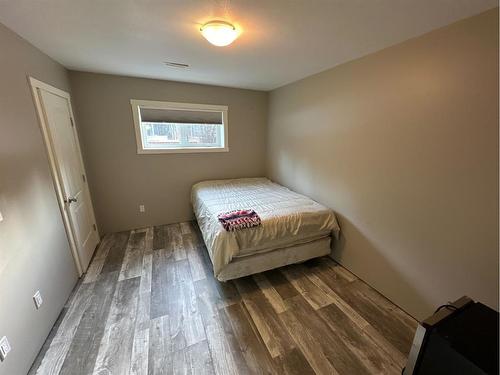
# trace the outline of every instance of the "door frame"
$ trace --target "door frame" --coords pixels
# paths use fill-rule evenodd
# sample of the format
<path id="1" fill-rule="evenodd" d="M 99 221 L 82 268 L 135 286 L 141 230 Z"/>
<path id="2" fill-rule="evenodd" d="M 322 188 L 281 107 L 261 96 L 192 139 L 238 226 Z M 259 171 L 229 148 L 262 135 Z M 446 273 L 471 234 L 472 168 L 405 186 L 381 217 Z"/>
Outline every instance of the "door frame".
<path id="1" fill-rule="evenodd" d="M 46 120 L 45 110 L 38 92 L 39 88 L 68 100 L 69 106 L 70 120 L 72 124 L 73 133 L 76 140 L 77 151 L 79 155 L 80 166 L 85 176 L 85 188 L 89 201 L 93 221 L 95 224 L 95 219 L 92 201 L 89 190 L 86 176 L 87 176 L 83 162 L 79 139 L 74 118 L 70 94 L 64 91 L 36 79 L 28 75 L 28 81 L 31 88 L 33 98 L 45 146 L 48 156 L 50 168 L 55 190 L 59 207 L 68 239 L 79 277 L 83 275 L 84 271 L 81 262 L 69 212 L 66 210 L 67 206 L 65 202 L 65 198 L 63 193 L 61 173 L 52 142 L 49 125 Z M 99 240 L 100 236 L 97 227 L 95 229 Z"/>

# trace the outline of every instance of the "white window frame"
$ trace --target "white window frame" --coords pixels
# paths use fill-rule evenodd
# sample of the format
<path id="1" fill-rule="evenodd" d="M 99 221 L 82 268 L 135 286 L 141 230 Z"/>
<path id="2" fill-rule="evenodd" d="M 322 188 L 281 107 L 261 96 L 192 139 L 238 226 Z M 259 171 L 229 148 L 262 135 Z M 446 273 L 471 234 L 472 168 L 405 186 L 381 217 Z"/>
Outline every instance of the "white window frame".
<path id="1" fill-rule="evenodd" d="M 228 141 L 228 106 L 187 103 L 169 102 L 145 100 L 131 99 L 130 101 L 132 108 L 133 118 L 137 149 L 137 154 L 155 154 L 178 153 L 193 153 L 216 152 L 229 152 Z M 142 135 L 140 108 L 149 109 L 182 110 L 208 112 L 218 112 L 222 113 L 223 132 L 223 147 L 199 147 L 160 149 L 150 149 L 144 148 Z"/>

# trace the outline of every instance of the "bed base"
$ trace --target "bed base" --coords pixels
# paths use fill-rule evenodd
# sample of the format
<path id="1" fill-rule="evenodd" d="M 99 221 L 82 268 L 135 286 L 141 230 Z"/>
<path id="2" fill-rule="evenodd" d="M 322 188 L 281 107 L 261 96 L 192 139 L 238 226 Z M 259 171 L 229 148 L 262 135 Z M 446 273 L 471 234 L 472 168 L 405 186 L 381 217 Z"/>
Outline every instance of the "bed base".
<path id="1" fill-rule="evenodd" d="M 247 256 L 234 258 L 229 264 L 224 267 L 217 277 L 218 281 L 226 281 L 266 271 L 290 264 L 300 263 L 310 259 L 327 255 L 331 253 L 331 237 L 329 236 L 303 244 L 287 247 Z"/>

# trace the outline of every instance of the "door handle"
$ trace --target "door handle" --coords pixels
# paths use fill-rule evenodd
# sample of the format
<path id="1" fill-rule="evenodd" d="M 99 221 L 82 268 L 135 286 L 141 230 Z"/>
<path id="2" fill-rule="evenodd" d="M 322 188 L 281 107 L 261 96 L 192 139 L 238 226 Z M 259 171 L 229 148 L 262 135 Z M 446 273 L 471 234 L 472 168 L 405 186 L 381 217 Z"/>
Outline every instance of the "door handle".
<path id="1" fill-rule="evenodd" d="M 77 202 L 77 198 L 72 198 L 70 197 L 66 199 L 65 198 L 64 202 L 70 204 L 73 202 Z"/>

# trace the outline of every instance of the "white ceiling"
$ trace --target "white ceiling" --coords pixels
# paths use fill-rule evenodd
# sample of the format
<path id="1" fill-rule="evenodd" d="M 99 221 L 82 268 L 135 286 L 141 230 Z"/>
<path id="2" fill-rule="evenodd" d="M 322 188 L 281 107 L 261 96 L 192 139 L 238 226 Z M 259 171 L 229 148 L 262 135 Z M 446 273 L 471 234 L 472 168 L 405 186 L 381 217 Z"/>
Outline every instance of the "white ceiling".
<path id="1" fill-rule="evenodd" d="M 0 21 L 69 69 L 266 90 L 272 89 L 419 35 L 499 5 L 497 0 L 222 0 L 0 0 Z M 225 18 L 240 25 L 243 31 L 239 39 L 228 48 L 214 47 L 204 40 L 197 29 L 210 18 Z M 190 64 L 188 69 L 169 68 L 163 65 L 164 60 Z"/>

